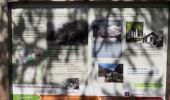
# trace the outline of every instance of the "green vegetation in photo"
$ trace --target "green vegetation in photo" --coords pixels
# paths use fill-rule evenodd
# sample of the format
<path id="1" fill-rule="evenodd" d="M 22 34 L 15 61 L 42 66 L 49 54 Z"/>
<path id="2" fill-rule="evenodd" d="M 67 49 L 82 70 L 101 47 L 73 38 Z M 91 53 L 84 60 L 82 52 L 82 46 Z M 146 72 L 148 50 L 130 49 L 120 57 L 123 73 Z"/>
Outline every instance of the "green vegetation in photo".
<path id="1" fill-rule="evenodd" d="M 144 23 L 142 22 L 126 22 L 126 38 L 127 42 L 134 42 L 142 40 L 143 36 L 143 31 Z M 133 35 L 129 33 L 132 33 L 135 32 L 138 34 L 137 37 L 133 37 Z"/>

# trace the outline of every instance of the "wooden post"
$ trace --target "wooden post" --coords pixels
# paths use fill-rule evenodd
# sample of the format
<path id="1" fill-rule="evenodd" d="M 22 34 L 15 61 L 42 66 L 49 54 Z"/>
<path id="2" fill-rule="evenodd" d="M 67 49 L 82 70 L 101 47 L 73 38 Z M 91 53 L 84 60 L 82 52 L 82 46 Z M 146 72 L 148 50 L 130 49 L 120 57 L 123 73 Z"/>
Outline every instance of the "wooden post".
<path id="1" fill-rule="evenodd" d="M 8 34 L 8 23 L 7 19 L 8 21 L 7 6 L 7 0 L 0 0 L 0 100 L 8 100 L 9 94 L 9 79 L 8 74 L 9 56 L 10 58 L 9 54 L 9 50 L 8 45 L 9 41 Z"/>

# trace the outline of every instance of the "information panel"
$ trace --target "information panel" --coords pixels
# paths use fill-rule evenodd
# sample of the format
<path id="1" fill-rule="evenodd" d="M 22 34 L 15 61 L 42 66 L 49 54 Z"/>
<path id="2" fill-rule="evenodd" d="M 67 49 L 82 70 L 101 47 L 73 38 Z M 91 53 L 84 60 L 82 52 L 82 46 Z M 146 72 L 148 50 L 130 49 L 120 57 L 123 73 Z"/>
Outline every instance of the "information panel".
<path id="1" fill-rule="evenodd" d="M 108 97 L 119 96 L 134 96 L 139 98 L 145 98 L 145 100 L 165 100 L 166 88 L 167 51 L 168 31 L 168 8 L 57 8 L 53 7 L 49 8 L 38 7 L 36 8 L 14 8 L 11 10 L 12 20 L 12 59 L 13 67 L 12 65 L 13 75 L 13 100 L 26 100 L 30 98 L 29 100 L 44 100 L 43 96 L 56 96 L 63 95 L 79 97 L 80 96 L 97 96 L 99 100 L 104 100 Z"/>

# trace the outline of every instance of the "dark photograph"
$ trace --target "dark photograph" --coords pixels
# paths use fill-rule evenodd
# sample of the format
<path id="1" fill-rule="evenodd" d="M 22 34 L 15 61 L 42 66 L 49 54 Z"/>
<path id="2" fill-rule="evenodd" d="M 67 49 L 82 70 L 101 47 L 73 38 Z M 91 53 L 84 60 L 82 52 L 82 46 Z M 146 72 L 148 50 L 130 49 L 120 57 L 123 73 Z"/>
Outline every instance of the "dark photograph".
<path id="1" fill-rule="evenodd" d="M 99 64 L 98 68 L 99 66 L 98 75 L 99 79 L 101 79 L 102 81 L 102 78 L 104 82 L 112 82 L 123 83 L 123 64 L 109 64 L 105 63 L 107 64 Z"/>
<path id="2" fill-rule="evenodd" d="M 50 20 L 47 24 L 47 41 L 49 42 L 53 42 L 59 45 L 80 45 L 87 44 L 88 42 L 88 25 L 87 21 L 83 20 L 73 20 L 75 21 L 71 21 L 63 24 L 61 28 L 57 29 L 55 29 L 53 22 L 50 22 Z"/>
<path id="3" fill-rule="evenodd" d="M 69 89 L 79 89 L 79 78 L 69 78 L 66 80 L 65 81 L 62 85 L 64 86 L 62 86 L 63 88 L 68 90 Z"/>

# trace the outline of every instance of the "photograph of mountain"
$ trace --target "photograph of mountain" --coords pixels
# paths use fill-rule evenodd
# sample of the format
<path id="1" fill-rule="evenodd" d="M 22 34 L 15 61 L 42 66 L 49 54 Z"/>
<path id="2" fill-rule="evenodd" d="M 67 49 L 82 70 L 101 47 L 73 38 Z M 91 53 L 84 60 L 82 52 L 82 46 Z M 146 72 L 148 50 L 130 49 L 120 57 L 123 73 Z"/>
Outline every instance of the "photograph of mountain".
<path id="1" fill-rule="evenodd" d="M 108 38 L 116 40 L 116 42 L 121 42 L 122 38 L 121 40 L 122 28 L 122 21 L 120 20 L 95 20 L 93 23 L 93 37 L 96 38 L 106 38 L 104 39 Z"/>
<path id="2" fill-rule="evenodd" d="M 93 45 L 92 49 L 93 57 L 98 58 L 120 58 L 122 55 L 122 39 L 123 27 L 122 20 L 94 20 L 92 24 L 93 32 Z"/>
<path id="3" fill-rule="evenodd" d="M 105 82 L 114 82 L 123 83 L 123 64 L 114 64 L 102 63 L 98 65 L 98 77 L 100 78 L 101 77 L 105 77 L 103 78 Z"/>

